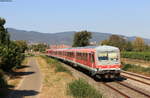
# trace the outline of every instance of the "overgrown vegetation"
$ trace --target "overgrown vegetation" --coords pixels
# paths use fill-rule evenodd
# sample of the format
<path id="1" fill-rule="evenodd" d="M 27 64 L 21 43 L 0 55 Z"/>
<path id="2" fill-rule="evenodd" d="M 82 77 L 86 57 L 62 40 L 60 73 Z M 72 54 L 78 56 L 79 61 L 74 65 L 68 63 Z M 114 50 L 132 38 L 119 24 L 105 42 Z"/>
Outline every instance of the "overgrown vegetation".
<path id="1" fill-rule="evenodd" d="M 84 80 L 80 78 L 81 79 L 75 80 L 72 82 L 68 84 L 68 89 L 67 90 L 68 94 L 69 94 L 76 98 L 102 98 L 102 95 L 93 87 Z"/>
<path id="2" fill-rule="evenodd" d="M 121 52 L 121 57 L 125 58 L 138 59 L 143 60 L 150 61 L 150 52 Z"/>
<path id="3" fill-rule="evenodd" d="M 70 70 L 69 70 L 62 65 L 63 64 L 58 61 L 58 60 L 50 58 L 46 56 L 42 56 L 45 60 L 46 58 L 47 63 L 53 67 L 55 67 L 55 72 L 65 72 L 71 74 Z"/>
<path id="4" fill-rule="evenodd" d="M 129 64 L 124 64 L 122 69 L 126 71 L 129 71 L 137 73 L 146 75 L 150 75 L 150 67 L 147 68 L 135 65 Z"/>

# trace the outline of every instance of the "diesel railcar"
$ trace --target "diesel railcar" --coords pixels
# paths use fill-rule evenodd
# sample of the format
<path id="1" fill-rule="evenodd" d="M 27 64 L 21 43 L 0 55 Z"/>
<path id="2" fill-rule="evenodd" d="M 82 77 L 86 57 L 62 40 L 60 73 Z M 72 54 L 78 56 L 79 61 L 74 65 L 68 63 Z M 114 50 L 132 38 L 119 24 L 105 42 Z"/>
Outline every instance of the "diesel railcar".
<path id="1" fill-rule="evenodd" d="M 91 73 L 91 75 L 95 76 L 99 76 L 101 78 L 116 78 L 120 76 L 121 69 L 120 56 L 120 52 L 119 48 L 111 46 L 107 46 L 103 45 L 105 46 L 89 46 L 83 47 L 71 48 L 53 49 L 48 49 L 47 51 L 47 55 L 65 61 L 72 63 L 75 67 L 79 66 L 87 70 Z"/>

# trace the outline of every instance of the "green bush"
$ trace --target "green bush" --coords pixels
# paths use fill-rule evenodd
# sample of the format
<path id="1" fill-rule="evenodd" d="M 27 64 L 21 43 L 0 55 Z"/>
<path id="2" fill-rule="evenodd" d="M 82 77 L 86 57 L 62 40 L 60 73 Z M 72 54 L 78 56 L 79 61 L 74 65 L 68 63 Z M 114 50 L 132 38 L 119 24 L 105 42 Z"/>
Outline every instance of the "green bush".
<path id="1" fill-rule="evenodd" d="M 150 61 L 150 52 L 121 52 L 121 57 L 124 58 L 138 59 L 143 60 Z"/>
<path id="2" fill-rule="evenodd" d="M 124 64 L 122 69 L 126 71 L 129 71 L 137 73 L 141 73 L 145 74 L 150 75 L 150 67 L 147 68 L 135 65 L 131 64 L 133 65 L 129 64 Z"/>
<path id="3" fill-rule="evenodd" d="M 1 62 L 0 62 L 1 64 L 0 68 L 4 70 L 4 71 L 8 71 L 9 72 L 10 71 L 14 68 L 21 65 L 22 62 L 25 56 L 24 55 L 21 51 L 21 48 L 14 42 L 12 42 L 8 45 L 10 46 L 3 46 L 0 51 L 1 53 Z"/>
<path id="4" fill-rule="evenodd" d="M 102 98 L 102 96 L 95 88 L 88 84 L 85 80 L 81 79 L 77 79 L 79 80 L 74 80 L 74 81 L 68 84 L 68 89 L 67 90 L 68 94 L 69 94 L 76 98 Z"/>

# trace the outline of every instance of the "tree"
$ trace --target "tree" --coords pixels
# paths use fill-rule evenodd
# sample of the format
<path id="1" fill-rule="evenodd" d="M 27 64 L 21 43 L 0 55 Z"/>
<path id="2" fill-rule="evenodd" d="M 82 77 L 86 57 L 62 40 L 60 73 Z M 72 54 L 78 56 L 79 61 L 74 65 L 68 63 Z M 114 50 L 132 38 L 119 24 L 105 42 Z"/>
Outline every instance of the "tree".
<path id="1" fill-rule="evenodd" d="M 47 47 L 48 49 L 48 45 L 43 43 L 39 43 L 39 44 L 29 46 L 31 47 L 29 48 L 33 50 L 33 51 L 44 52 L 46 49 Z"/>
<path id="2" fill-rule="evenodd" d="M 10 37 L 8 31 L 7 33 L 7 29 L 5 29 L 4 25 L 6 21 L 4 19 L 0 18 L 0 69 L 4 70 L 2 71 L 8 71 L 6 72 L 13 71 L 11 70 L 17 66 L 21 65 L 22 60 L 23 62 L 24 56 L 23 52 L 25 51 L 24 46 L 22 42 L 17 42 L 17 43 L 13 41 L 10 41 Z"/>
<path id="3" fill-rule="evenodd" d="M 111 35 L 107 40 L 103 40 L 101 43 L 101 45 L 108 45 L 115 46 L 120 48 L 120 50 L 126 50 L 126 46 L 127 42 L 123 37 L 116 35 Z"/>
<path id="4" fill-rule="evenodd" d="M 132 51 L 133 49 L 133 47 L 132 43 L 133 42 L 127 41 L 125 45 L 125 51 Z"/>
<path id="5" fill-rule="evenodd" d="M 7 29 L 4 28 L 4 25 L 6 21 L 4 20 L 6 19 L 0 18 L 0 45 L 8 45 L 10 41 L 10 37 L 8 31 L 7 33 Z"/>
<path id="6" fill-rule="evenodd" d="M 24 58 L 24 54 L 22 52 L 22 48 L 19 48 L 21 47 L 14 42 L 12 41 L 10 42 L 8 47 L 5 46 L 2 51 L 2 56 L 1 61 L 2 59 L 1 66 L 0 67 L 5 71 L 10 72 L 8 71 L 12 71 L 12 69 L 16 67 L 21 65 L 21 61 L 22 62 Z"/>
<path id="7" fill-rule="evenodd" d="M 90 40 L 92 37 L 91 32 L 86 31 L 82 31 L 80 32 L 76 32 L 74 36 L 73 45 L 73 47 L 77 47 L 88 46 L 90 44 Z"/>
<path id="8" fill-rule="evenodd" d="M 28 46 L 27 47 L 27 42 L 23 40 L 18 40 L 14 42 L 20 47 L 22 53 L 26 52 L 24 51 L 27 50 Z"/>
<path id="9" fill-rule="evenodd" d="M 136 37 L 134 41 L 133 42 L 133 46 L 135 51 L 144 51 L 146 47 L 146 45 L 144 41 L 141 37 Z"/>
<path id="10" fill-rule="evenodd" d="M 102 40 L 100 43 L 100 45 L 109 45 L 109 40 Z"/>
<path id="11" fill-rule="evenodd" d="M 145 51 L 150 51 L 150 47 L 147 43 L 145 46 Z"/>

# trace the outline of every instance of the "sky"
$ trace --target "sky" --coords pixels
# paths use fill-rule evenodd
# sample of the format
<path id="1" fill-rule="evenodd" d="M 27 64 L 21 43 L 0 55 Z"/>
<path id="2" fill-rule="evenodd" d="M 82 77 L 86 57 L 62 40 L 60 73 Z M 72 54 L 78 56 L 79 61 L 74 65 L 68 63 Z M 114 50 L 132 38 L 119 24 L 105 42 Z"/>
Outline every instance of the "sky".
<path id="1" fill-rule="evenodd" d="M 5 27 L 9 27 L 23 30 L 36 31 L 42 32 L 45 33 L 52 33 L 68 31 L 77 31 L 86 30 L 96 32 L 119 34 L 129 36 L 138 36 L 150 39 L 150 0 L 12 0 L 12 2 L 0 2 L 0 17 L 1 17 L 5 18 L 7 22 L 5 26 Z"/>

